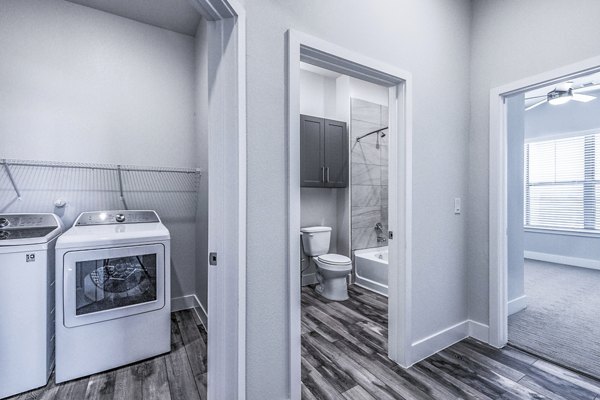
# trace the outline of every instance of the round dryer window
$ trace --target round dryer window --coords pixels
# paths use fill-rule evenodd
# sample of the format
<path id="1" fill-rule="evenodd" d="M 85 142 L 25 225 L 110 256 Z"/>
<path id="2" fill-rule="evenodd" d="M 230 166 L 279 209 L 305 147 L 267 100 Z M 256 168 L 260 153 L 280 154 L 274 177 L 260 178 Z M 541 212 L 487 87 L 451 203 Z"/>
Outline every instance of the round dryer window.
<path id="1" fill-rule="evenodd" d="M 138 304 L 156 300 L 156 254 L 143 255 L 76 262 L 77 276 L 77 289 L 76 314 L 80 315 Z"/>

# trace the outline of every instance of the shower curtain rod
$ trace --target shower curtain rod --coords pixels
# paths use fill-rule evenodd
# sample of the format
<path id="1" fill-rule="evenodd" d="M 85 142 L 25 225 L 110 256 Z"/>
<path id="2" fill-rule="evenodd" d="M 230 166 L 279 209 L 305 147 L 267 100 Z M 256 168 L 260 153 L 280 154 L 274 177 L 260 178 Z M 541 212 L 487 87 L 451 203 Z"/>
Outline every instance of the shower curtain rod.
<path id="1" fill-rule="evenodd" d="M 371 132 L 365 134 L 357 138 L 356 141 L 358 142 L 362 139 L 368 136 L 382 131 L 386 129 L 388 129 L 388 127 L 384 127 L 379 129 L 378 129 Z"/>

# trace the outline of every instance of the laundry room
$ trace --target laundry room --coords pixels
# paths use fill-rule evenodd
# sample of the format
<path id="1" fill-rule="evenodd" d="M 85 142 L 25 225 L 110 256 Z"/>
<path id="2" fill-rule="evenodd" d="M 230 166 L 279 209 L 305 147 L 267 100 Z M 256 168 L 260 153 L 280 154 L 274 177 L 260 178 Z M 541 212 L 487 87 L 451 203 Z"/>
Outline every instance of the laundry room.
<path id="1" fill-rule="evenodd" d="M 0 257 L 6 257 L 2 249 L 23 247 L 23 258 L 35 253 L 24 245 L 48 244 L 35 263 L 47 262 L 47 299 L 54 298 L 54 288 L 65 296 L 56 295 L 56 310 L 48 304 L 47 324 L 56 317 L 58 340 L 60 323 L 70 334 L 80 328 L 81 336 L 68 336 L 69 350 L 56 355 L 56 382 L 69 380 L 139 361 L 171 349 L 171 318 L 182 326 L 192 323 L 206 340 L 208 267 L 208 102 L 207 23 L 189 0 L 133 2 L 90 0 L 3 0 L 0 15 L 0 187 Z M 151 327 L 157 336 L 166 336 L 165 343 L 130 344 L 129 356 L 85 364 L 77 344 L 100 340 L 99 332 L 118 329 L 129 332 L 141 329 L 146 335 Z M 0 399 L 44 384 L 14 382 L 13 390 L 1 383 Z M 44 359 L 53 359 L 54 334 L 48 333 Z M 101 321 L 110 320 L 126 325 L 102 327 Z M 17 339 L 0 330 L 1 342 Z M 54 249 L 65 257 L 54 265 Z M 54 362 L 50 360 L 44 373 L 50 374 Z M 4 366 L 0 365 L 0 381 L 6 377 Z M 199 377 L 206 373 L 206 364 L 203 371 L 193 371 Z M 128 314 L 139 320 L 126 323 Z M 22 330 L 27 320 L 19 319 Z M 19 290 L 26 297 L 26 286 Z M 151 313 L 162 309 L 163 315 Z M 23 283 L 31 277 L 21 276 Z M 166 329 L 159 327 L 166 320 Z"/>

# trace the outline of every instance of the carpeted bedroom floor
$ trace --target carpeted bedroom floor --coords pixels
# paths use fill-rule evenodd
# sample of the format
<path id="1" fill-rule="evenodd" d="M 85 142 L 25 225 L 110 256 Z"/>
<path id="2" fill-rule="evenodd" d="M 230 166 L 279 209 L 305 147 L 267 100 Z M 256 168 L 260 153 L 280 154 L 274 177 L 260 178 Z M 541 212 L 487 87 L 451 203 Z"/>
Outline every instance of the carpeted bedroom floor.
<path id="1" fill-rule="evenodd" d="M 525 260 L 525 292 L 528 297 L 528 308 L 510 316 L 508 326 L 510 344 L 539 355 L 566 366 L 600 378 L 600 271 L 530 260 Z"/>

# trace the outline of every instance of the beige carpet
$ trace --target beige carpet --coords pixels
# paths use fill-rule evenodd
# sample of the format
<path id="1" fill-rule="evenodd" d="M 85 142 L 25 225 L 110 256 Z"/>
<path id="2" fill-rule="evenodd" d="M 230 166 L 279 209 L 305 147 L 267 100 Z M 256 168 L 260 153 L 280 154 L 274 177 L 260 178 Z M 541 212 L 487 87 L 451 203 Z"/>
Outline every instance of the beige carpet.
<path id="1" fill-rule="evenodd" d="M 528 298 L 528 308 L 509 317 L 509 343 L 571 368 L 575 369 L 596 377 L 600 377 L 600 271 L 530 260 L 525 260 L 525 291 Z"/>

